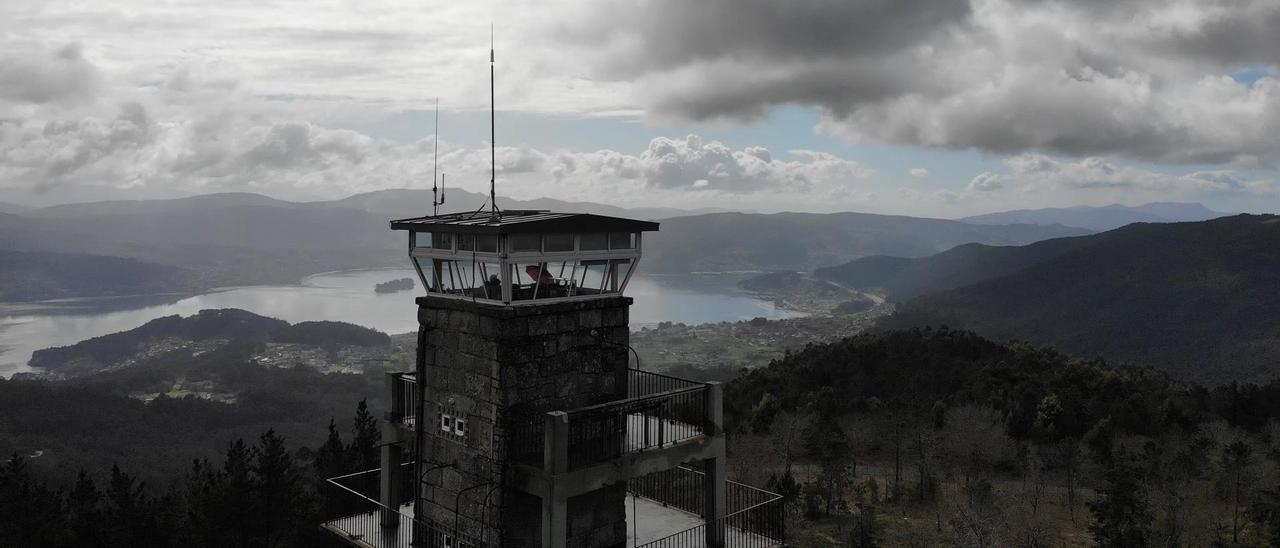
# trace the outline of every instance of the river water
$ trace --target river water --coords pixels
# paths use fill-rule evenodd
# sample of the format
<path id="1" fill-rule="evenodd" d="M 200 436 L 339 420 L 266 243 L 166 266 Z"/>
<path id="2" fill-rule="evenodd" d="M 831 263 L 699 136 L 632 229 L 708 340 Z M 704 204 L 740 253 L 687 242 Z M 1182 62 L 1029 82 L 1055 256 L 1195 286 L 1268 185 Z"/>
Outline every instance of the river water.
<path id="1" fill-rule="evenodd" d="M 71 344 L 85 339 L 135 328 L 153 319 L 174 314 L 188 316 L 203 309 L 238 308 L 292 322 L 311 320 L 345 321 L 393 334 L 414 331 L 417 326 L 413 297 L 422 293 L 420 287 L 412 292 L 376 294 L 372 286 L 392 279 L 417 276 L 411 269 L 382 269 L 331 273 L 312 276 L 296 286 L 258 286 L 233 288 L 192 296 L 149 296 L 103 299 L 87 299 L 21 304 L 0 304 L 0 377 L 8 377 L 16 372 L 30 370 L 26 364 L 34 350 Z M 633 276 L 626 293 L 636 299 L 629 316 L 632 328 L 668 321 L 694 324 L 764 317 L 774 319 L 795 315 L 768 302 L 731 290 L 741 275 Z"/>

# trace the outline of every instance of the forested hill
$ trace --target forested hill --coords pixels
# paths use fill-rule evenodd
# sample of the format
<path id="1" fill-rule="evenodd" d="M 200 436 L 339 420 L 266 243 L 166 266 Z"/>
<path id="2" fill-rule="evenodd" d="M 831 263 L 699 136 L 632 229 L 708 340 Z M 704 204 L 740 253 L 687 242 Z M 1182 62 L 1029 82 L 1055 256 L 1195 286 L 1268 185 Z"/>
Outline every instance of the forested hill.
<path id="1" fill-rule="evenodd" d="M 388 335 L 368 328 L 342 322 L 322 321 L 311 321 L 294 324 L 236 309 L 209 309 L 185 318 L 177 315 L 157 318 L 135 329 L 93 338 L 68 346 L 37 350 L 29 363 L 33 367 L 53 371 L 72 366 L 80 373 L 93 371 L 119 362 L 134 355 L 149 345 L 164 339 L 177 339 L 190 341 L 221 340 L 244 342 L 275 342 L 334 347 L 347 346 L 385 346 L 391 344 Z"/>
<path id="2" fill-rule="evenodd" d="M 1001 344 L 966 331 L 943 328 L 902 330 L 860 335 L 829 344 L 813 346 L 736 379 L 729 385 L 726 413 L 739 428 L 764 428 L 776 411 L 815 413 L 831 421 L 849 414 L 873 412 L 884 406 L 926 418 L 947 408 L 967 405 L 992 406 L 1003 415 L 1009 432 L 1016 437 L 1030 437 L 1037 426 L 1037 408 L 1043 399 L 1053 395 L 1062 405 L 1055 415 L 1054 436 L 1082 436 L 1101 419 L 1111 417 L 1131 433 L 1151 434 L 1167 426 L 1165 421 L 1199 415 L 1207 404 L 1206 394 L 1195 396 L 1191 387 L 1152 369 L 1111 365 L 1102 360 L 1079 360 L 1049 349 L 1022 344 Z"/>
<path id="3" fill-rule="evenodd" d="M 994 246 L 979 244 L 965 244 L 928 257 L 908 258 L 882 255 L 860 258 L 838 266 L 815 269 L 814 276 L 847 287 L 880 291 L 893 300 L 905 300 L 922 295 L 955 288 L 1010 274 L 1027 267 L 1053 258 L 1091 241 L 1090 237 L 1072 237 L 1047 240 L 1024 246 Z"/>
<path id="4" fill-rule="evenodd" d="M 743 375 L 726 386 L 726 419 L 731 432 L 731 463 L 746 462 L 733 470 L 792 497 L 797 516 L 787 527 L 792 546 L 832 546 L 834 537 L 847 546 L 1280 546 L 1280 502 L 1272 426 L 1280 415 L 1280 382 L 1202 387 L 1145 367 L 1072 357 L 1052 349 L 1023 343 L 998 343 L 970 332 L 943 328 L 899 330 L 871 333 L 808 348 Z"/>
<path id="5" fill-rule="evenodd" d="M 1280 373 L 1280 217 L 1272 215 L 1242 215 L 1199 222 L 1164 224 L 1138 224 L 1080 239 L 1072 249 L 1002 277 L 919 298 L 901 305 L 896 313 L 882 322 L 887 327 L 942 325 L 970 329 L 997 339 L 1020 339 L 1056 346 L 1077 355 L 1095 355 L 1150 364 L 1179 376 L 1211 384 L 1240 380 L 1270 380 Z"/>
<path id="6" fill-rule="evenodd" d="M 74 253 L 23 252 L 0 249 L 0 302 L 14 302 L 69 298 L 192 292 L 212 287 L 211 281 L 203 279 L 199 272 L 179 267 L 145 262 L 127 258 Z"/>
<path id="7" fill-rule="evenodd" d="M 664 219 L 660 231 L 645 235 L 645 271 L 676 272 L 750 270 L 803 270 L 840 263 L 859 257 L 874 255 L 917 257 L 931 255 L 958 245 L 974 242 L 995 245 L 1022 245 L 1046 239 L 1087 234 L 1088 230 L 1058 226 L 1020 225 L 978 225 L 938 219 L 847 212 L 827 214 L 795 213 L 760 214 L 722 213 Z"/>

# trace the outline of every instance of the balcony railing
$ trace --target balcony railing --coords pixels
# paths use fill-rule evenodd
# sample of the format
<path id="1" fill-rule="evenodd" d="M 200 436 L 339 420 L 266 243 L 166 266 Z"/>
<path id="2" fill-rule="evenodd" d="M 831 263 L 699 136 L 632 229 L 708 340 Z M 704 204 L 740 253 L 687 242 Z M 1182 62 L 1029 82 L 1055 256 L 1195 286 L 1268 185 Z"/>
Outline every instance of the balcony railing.
<path id="1" fill-rule="evenodd" d="M 400 495 L 392 507 L 379 502 L 381 473 L 379 468 L 328 479 L 325 501 L 325 520 L 322 527 L 354 545 L 379 548 L 482 548 L 499 544 L 461 535 L 453 528 L 416 514 L 414 506 L 414 462 L 401 464 L 398 475 L 399 485 L 396 492 Z M 427 540 L 413 543 L 414 535 Z"/>
<path id="2" fill-rule="evenodd" d="M 736 482 L 727 480 L 725 492 L 727 508 L 725 517 L 709 526 L 720 527 L 726 548 L 770 548 L 784 545 L 785 523 L 784 503 L 781 495 Z M 704 490 L 705 474 L 693 466 L 684 465 L 627 481 L 630 494 L 700 517 L 704 516 Z M 706 524 L 702 524 L 641 544 L 638 548 L 702 547 L 706 545 Z"/>
<path id="3" fill-rule="evenodd" d="M 375 469 L 329 479 L 325 508 L 328 518 L 321 526 L 354 545 L 379 548 L 480 548 L 501 546 L 499 541 L 465 537 L 458 534 L 456 528 L 418 516 L 412 503 L 413 463 L 404 463 L 398 475 L 401 479 L 399 504 L 389 507 L 378 502 L 381 470 Z M 737 482 L 727 481 L 725 487 L 727 514 L 711 526 L 721 528 L 725 548 L 775 548 L 784 545 L 784 516 L 782 496 Z M 629 480 L 626 489 L 631 496 L 650 501 L 651 507 L 703 517 L 705 474 L 696 467 L 685 465 Z M 675 532 L 641 543 L 637 548 L 665 548 L 702 547 L 706 545 L 706 523 Z M 412 543 L 415 534 L 427 540 Z"/>
<path id="4" fill-rule="evenodd" d="M 392 390 L 393 413 L 397 420 L 406 426 L 412 428 L 416 419 L 418 399 L 418 386 L 415 373 L 411 372 L 393 373 Z"/>
<path id="5" fill-rule="evenodd" d="M 568 469 L 572 470 L 615 459 L 623 455 L 662 448 L 694 439 L 709 433 L 708 407 L 708 385 L 669 376 L 632 369 L 629 373 L 628 398 L 573 410 L 567 411 Z M 539 467 L 543 463 L 547 415 L 510 416 L 507 421 L 512 459 Z"/>

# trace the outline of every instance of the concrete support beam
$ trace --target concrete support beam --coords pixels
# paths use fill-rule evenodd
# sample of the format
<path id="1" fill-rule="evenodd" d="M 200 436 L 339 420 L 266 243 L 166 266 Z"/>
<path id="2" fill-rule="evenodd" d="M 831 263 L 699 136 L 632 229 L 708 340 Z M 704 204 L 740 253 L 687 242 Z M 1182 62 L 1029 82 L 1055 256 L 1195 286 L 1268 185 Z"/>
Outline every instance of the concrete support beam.
<path id="1" fill-rule="evenodd" d="M 563 490 L 557 487 L 557 482 L 553 480 L 548 489 L 542 496 L 542 548 L 565 548 L 568 540 L 568 524 L 567 519 L 568 499 Z M 568 437 L 569 431 L 568 414 L 560 410 L 546 413 L 544 433 L 544 471 L 552 478 L 557 478 L 568 471 Z"/>
<path id="2" fill-rule="evenodd" d="M 725 542 L 725 517 L 727 505 L 726 497 L 727 463 L 724 444 L 716 444 L 716 456 L 703 460 L 704 480 L 704 518 L 706 538 L 706 547 L 711 548 L 722 548 Z M 709 383 L 706 404 L 707 426 L 709 435 L 718 436 L 723 433 L 723 386 L 719 383 Z"/>
<path id="3" fill-rule="evenodd" d="M 396 425 L 397 418 L 395 410 L 400 408 L 394 400 L 392 410 L 381 425 L 380 483 L 379 501 L 383 506 L 380 522 L 383 527 L 398 527 L 400 523 L 400 515 L 397 510 L 402 496 L 400 491 L 403 456 L 403 450 L 399 443 L 399 430 Z M 403 394 L 397 394 L 399 386 L 398 377 L 394 374 L 387 374 L 386 379 L 387 386 L 395 401 L 397 395 L 403 398 Z"/>

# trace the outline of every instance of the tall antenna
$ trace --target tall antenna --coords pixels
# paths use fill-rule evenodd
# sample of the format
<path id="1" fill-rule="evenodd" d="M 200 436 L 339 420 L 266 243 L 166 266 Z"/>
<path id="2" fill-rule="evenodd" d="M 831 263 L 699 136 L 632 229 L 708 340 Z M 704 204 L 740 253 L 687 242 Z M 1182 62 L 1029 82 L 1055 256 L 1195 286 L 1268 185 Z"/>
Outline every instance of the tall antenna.
<path id="1" fill-rule="evenodd" d="M 490 195 L 491 213 L 491 217 L 496 219 L 499 216 L 496 204 L 496 192 L 495 188 L 496 176 L 496 120 L 494 95 L 495 77 L 494 64 L 495 60 L 493 34 L 493 27 L 491 23 L 491 46 L 490 57 L 491 79 L 491 190 Z"/>
<path id="2" fill-rule="evenodd" d="M 438 146 L 439 134 L 439 100 L 437 96 L 435 103 L 435 115 L 433 145 L 433 185 L 432 189 L 433 193 L 433 216 L 438 215 L 438 207 L 444 203 L 442 189 L 437 187 Z"/>

